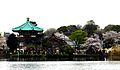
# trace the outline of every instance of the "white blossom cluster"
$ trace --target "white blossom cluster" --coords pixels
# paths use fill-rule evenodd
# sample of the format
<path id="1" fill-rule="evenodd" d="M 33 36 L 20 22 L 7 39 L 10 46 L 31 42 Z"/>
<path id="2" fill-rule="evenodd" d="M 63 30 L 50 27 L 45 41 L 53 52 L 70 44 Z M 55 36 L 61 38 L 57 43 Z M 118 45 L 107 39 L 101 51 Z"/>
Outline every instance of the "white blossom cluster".
<path id="1" fill-rule="evenodd" d="M 120 40 L 120 32 L 110 31 L 103 34 L 104 41 L 106 39 L 107 39 L 111 38 L 115 40 L 115 42 Z"/>
<path id="2" fill-rule="evenodd" d="M 102 48 L 102 42 L 98 37 L 92 38 L 94 37 L 91 37 L 87 39 L 85 44 L 88 46 L 93 45 L 97 48 Z"/>

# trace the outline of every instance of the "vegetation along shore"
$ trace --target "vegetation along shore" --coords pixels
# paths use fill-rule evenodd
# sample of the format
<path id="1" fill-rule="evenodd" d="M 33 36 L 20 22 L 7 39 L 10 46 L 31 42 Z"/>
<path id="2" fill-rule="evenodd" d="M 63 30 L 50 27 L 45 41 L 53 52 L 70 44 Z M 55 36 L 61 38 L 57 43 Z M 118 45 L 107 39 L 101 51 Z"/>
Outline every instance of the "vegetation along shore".
<path id="1" fill-rule="evenodd" d="M 8 33 L 5 33 L 4 36 L 0 36 L 0 58 L 3 59 L 10 59 L 14 60 L 15 57 L 18 61 L 19 60 L 23 58 L 33 58 L 34 57 L 41 60 L 46 60 L 49 58 L 53 59 L 55 58 L 59 60 L 64 60 L 62 59 L 71 60 L 79 60 L 79 58 L 88 57 L 92 59 L 99 60 L 120 60 L 120 25 L 108 25 L 103 29 L 100 28 L 100 26 L 95 24 L 94 20 L 90 20 L 83 26 L 79 25 L 75 25 L 61 26 L 58 28 L 57 29 L 53 28 L 47 29 L 45 32 L 43 28 L 37 26 L 37 23 L 29 20 L 29 18 L 27 18 L 27 20 L 24 24 L 17 26 L 19 27 L 12 28 L 13 33 L 12 34 Z"/>

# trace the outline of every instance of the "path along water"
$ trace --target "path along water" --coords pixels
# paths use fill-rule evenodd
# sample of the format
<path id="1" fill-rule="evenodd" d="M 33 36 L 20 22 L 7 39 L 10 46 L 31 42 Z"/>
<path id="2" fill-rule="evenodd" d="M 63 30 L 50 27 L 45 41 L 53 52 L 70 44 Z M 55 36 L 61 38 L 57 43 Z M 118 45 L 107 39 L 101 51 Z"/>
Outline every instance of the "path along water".
<path id="1" fill-rule="evenodd" d="M 14 62 L 8 61 L 0 61 L 0 70 L 120 70 L 120 62 L 118 61 L 40 61 L 28 62 L 24 61 L 22 62 L 18 61 Z"/>

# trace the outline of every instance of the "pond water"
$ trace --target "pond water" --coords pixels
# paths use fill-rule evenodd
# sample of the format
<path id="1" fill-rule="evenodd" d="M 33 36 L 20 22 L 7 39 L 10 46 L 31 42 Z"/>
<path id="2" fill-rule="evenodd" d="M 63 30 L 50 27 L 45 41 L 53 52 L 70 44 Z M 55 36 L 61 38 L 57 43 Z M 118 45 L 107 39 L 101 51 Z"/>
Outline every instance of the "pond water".
<path id="1" fill-rule="evenodd" d="M 120 70 L 120 62 L 118 61 L 39 61 L 29 62 L 23 61 L 24 62 L 17 61 L 19 62 L 15 61 L 17 62 L 5 61 L 0 61 L 0 70 Z"/>

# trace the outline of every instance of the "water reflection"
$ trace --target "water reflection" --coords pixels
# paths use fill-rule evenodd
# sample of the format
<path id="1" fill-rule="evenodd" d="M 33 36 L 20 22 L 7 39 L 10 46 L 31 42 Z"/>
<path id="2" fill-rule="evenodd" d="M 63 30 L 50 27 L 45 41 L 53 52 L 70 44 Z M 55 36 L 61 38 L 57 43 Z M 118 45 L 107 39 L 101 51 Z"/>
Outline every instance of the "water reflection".
<path id="1" fill-rule="evenodd" d="M 22 64 L 16 63 L 18 64 L 11 64 L 9 68 L 11 69 L 9 70 L 17 70 L 15 69 L 21 70 L 25 69 L 28 70 L 39 69 L 40 68 L 39 65 L 35 64 L 27 63 L 29 64 L 24 64 L 20 63 Z"/>
<path id="2" fill-rule="evenodd" d="M 0 69 L 0 70 L 4 70 L 2 69 L 7 70 L 119 70 L 120 68 L 120 62 L 114 61 L 42 61 L 40 62 L 0 62 L 0 66 L 1 64 Z"/>
<path id="3" fill-rule="evenodd" d="M 104 61 L 105 59 L 106 58 L 98 57 L 81 57 L 67 58 L 38 58 L 32 57 L 34 58 L 11 58 L 7 60 L 10 61 Z"/>

